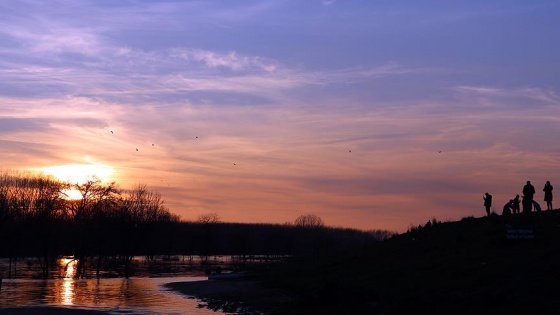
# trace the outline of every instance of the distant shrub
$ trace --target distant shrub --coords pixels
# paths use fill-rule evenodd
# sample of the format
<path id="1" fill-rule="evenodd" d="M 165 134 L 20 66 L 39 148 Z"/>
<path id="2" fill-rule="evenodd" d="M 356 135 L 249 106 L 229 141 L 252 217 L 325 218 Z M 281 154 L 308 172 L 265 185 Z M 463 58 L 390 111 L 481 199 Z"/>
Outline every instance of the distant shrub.
<path id="1" fill-rule="evenodd" d="M 296 219 L 294 223 L 296 226 L 305 227 L 323 227 L 324 223 L 322 219 L 318 216 L 314 214 L 303 214 L 305 215 L 301 215 L 297 218 Z"/>

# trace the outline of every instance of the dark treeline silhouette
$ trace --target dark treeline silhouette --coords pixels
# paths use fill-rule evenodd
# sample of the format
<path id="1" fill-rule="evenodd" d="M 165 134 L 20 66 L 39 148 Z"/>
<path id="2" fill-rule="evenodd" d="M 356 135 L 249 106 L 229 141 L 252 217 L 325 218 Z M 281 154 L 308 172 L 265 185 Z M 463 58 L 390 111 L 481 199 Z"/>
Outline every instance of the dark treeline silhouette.
<path id="1" fill-rule="evenodd" d="M 95 258 L 98 277 L 102 261 L 109 256 L 124 263 L 124 276 L 129 276 L 131 259 L 144 249 L 154 230 L 178 222 L 178 216 L 171 214 L 164 205 L 160 195 L 147 190 L 146 185 L 138 185 L 130 190 L 119 190 L 114 183 L 104 184 L 94 178 L 82 184 L 70 184 L 58 181 L 51 177 L 29 173 L 0 173 L 0 255 L 9 259 L 21 257 L 38 257 L 45 278 L 49 277 L 49 265 L 57 256 L 72 256 L 78 263 L 76 277 L 83 276 L 86 260 Z M 78 191 L 82 198 L 76 200 L 66 199 L 66 193 L 72 189 Z"/>
<path id="2" fill-rule="evenodd" d="M 69 184 L 41 174 L 4 172 L 0 176 L 0 257 L 9 259 L 10 267 L 7 273 L 0 270 L 0 277 L 11 277 L 11 263 L 19 258 L 34 257 L 39 261 L 44 279 L 50 277 L 49 268 L 59 257 L 72 257 L 77 263 L 75 278 L 93 274 L 100 278 L 101 271 L 113 266 L 120 276 L 130 277 L 133 257 L 144 256 L 149 259 L 158 256 L 198 256 L 203 263 L 214 255 L 229 255 L 242 259 L 254 256 L 290 256 L 294 255 L 317 256 L 336 254 L 369 246 L 373 242 L 387 238 L 393 234 L 387 231 L 362 231 L 351 229 L 325 227 L 320 218 L 314 215 L 303 215 L 293 224 L 256 224 L 220 223 L 216 214 L 202 215 L 197 222 L 183 222 L 166 208 L 159 193 L 149 191 L 145 185 L 137 185 L 129 190 L 118 189 L 115 183 L 105 184 L 94 178 L 81 184 Z M 82 199 L 67 199 L 65 194 L 71 189 L 78 191 Z"/>
<path id="3" fill-rule="evenodd" d="M 293 255 L 322 257 L 362 249 L 377 241 L 388 238 L 392 233 L 385 231 L 371 231 L 367 232 L 351 229 L 324 227 L 303 227 L 290 224 L 256 224 L 234 223 L 213 223 L 209 226 L 203 223 L 195 222 L 180 222 L 175 227 L 172 247 L 168 247 L 173 254 L 194 254 L 201 257 L 203 261 L 209 257 L 219 255 L 233 256 L 237 259 L 243 260 L 253 256 L 280 257 Z"/>

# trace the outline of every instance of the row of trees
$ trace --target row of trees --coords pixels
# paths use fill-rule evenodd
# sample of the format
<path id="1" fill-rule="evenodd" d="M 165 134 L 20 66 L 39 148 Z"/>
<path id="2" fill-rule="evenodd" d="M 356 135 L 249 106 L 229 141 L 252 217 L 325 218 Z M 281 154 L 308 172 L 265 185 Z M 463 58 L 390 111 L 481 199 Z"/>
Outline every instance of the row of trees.
<path id="1" fill-rule="evenodd" d="M 256 255 L 327 255 L 360 248 L 390 236 L 390 232 L 382 231 L 363 232 L 357 230 L 325 227 L 321 219 L 315 215 L 302 215 L 292 225 L 221 223 L 217 214 L 202 215 L 196 222 L 181 221 L 165 207 L 159 193 L 149 191 L 145 185 L 138 185 L 129 190 L 120 189 L 113 183 L 105 184 L 94 178 L 82 184 L 68 184 L 40 174 L 6 172 L 0 175 L 0 257 L 16 258 L 21 257 L 37 257 L 41 263 L 42 277 L 49 278 L 49 264 L 62 256 L 73 256 L 77 261 L 76 277 L 85 276 L 86 261 L 92 263 L 95 274 L 99 277 L 104 263 L 108 261 L 117 262 L 124 277 L 130 276 L 132 260 L 135 256 L 178 255 L 200 256 L 203 261 L 214 255 L 233 255 L 243 258 Z M 81 199 L 66 199 L 70 189 L 80 192 Z"/>
<path id="2" fill-rule="evenodd" d="M 263 255 L 271 257 L 286 256 L 311 256 L 320 257 L 357 251 L 366 248 L 379 241 L 390 237 L 394 234 L 386 230 L 363 231 L 354 229 L 329 227 L 320 224 L 306 225 L 298 224 L 299 220 L 305 217 L 310 218 L 320 218 L 314 215 L 299 216 L 294 223 L 276 224 L 223 223 L 216 221 L 211 223 L 193 222 L 182 222 L 176 225 L 175 235 L 180 242 L 174 242 L 172 251 L 176 253 L 196 253 L 204 259 L 208 256 L 219 255 L 227 255 L 236 256 L 241 259 L 254 255 Z"/>
<path id="3" fill-rule="evenodd" d="M 0 255 L 7 257 L 37 256 L 41 263 L 44 277 L 48 277 L 48 265 L 52 258 L 61 255 L 72 255 L 78 262 L 77 277 L 82 274 L 86 258 L 97 257 L 97 275 L 105 256 L 119 257 L 125 265 L 125 276 L 129 273 L 130 262 L 155 226 L 179 222 L 178 216 L 171 214 L 165 206 L 159 193 L 149 191 L 145 185 L 138 185 L 129 190 L 118 189 L 115 183 L 104 184 L 98 178 L 92 178 L 83 183 L 72 184 L 63 182 L 42 174 L 6 172 L 0 175 Z M 73 200 L 66 198 L 70 190 L 78 191 L 82 198 Z"/>

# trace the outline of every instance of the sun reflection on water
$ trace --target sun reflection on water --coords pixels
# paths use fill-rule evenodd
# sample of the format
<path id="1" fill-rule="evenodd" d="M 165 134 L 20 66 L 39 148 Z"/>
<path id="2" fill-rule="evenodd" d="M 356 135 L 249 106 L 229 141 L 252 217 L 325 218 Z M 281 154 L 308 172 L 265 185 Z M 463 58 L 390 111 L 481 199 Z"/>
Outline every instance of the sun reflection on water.
<path id="1" fill-rule="evenodd" d="M 68 314 L 72 314 L 72 310 L 80 309 L 97 310 L 115 314 L 153 314 L 172 315 L 179 314 L 202 315 L 215 315 L 224 313 L 200 307 L 201 300 L 190 299 L 166 288 L 162 285 L 172 282 L 195 281 L 205 280 L 207 277 L 137 278 L 126 279 L 120 278 L 92 279 L 75 279 L 71 274 L 68 269 L 74 268 L 74 273 L 77 269 L 77 262 L 70 259 L 64 259 L 57 262 L 60 271 L 58 278 L 45 280 L 9 279 L 3 283 L 0 292 L 0 314 L 4 314 L 1 309 L 8 307 L 43 306 L 62 307 L 68 309 Z"/>
<path id="2" fill-rule="evenodd" d="M 75 273 L 75 269 L 77 262 L 74 258 L 63 258 L 59 260 L 60 266 L 64 269 L 62 286 L 55 292 L 57 301 L 59 299 L 59 303 L 63 305 L 68 306 L 74 305 L 74 297 L 75 295 L 74 290 L 75 282 L 74 277 Z"/>
<path id="3" fill-rule="evenodd" d="M 61 292 L 61 304 L 66 306 L 70 306 L 73 305 L 74 295 L 73 285 L 74 283 L 73 279 L 65 278 L 63 284 L 63 288 Z"/>

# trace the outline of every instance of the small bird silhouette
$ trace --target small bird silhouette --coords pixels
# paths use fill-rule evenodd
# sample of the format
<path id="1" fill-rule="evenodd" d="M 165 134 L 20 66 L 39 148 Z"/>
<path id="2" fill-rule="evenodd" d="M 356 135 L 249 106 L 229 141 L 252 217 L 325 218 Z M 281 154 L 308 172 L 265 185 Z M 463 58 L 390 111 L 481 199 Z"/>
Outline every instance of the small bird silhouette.
<path id="1" fill-rule="evenodd" d="M 137 147 L 136 150 L 137 151 L 139 151 Z"/>
<path id="2" fill-rule="evenodd" d="M 109 131 L 112 133 L 113 135 L 113 131 Z"/>
<path id="3" fill-rule="evenodd" d="M 154 146 L 154 144 L 151 145 Z"/>

